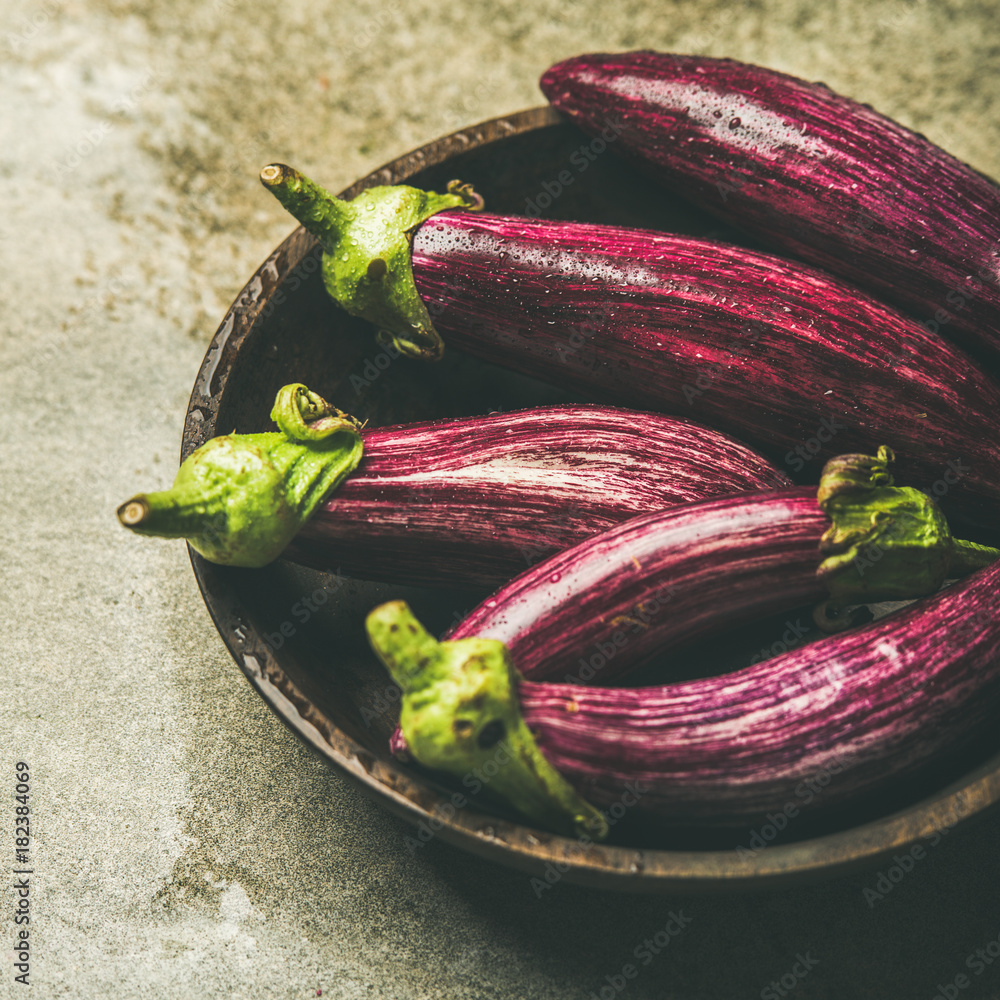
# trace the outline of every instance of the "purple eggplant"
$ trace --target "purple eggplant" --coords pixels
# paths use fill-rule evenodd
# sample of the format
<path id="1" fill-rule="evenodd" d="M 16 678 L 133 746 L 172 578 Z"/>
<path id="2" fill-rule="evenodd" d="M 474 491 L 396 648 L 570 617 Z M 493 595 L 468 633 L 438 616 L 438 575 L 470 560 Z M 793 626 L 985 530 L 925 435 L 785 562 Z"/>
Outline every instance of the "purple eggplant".
<path id="1" fill-rule="evenodd" d="M 598 805 L 619 801 L 625 781 L 647 785 L 639 808 L 684 822 L 729 821 L 792 803 L 805 804 L 795 790 L 823 773 L 836 776 L 812 806 L 832 807 L 901 777 L 995 726 L 1000 704 L 1000 610 L 1000 567 L 995 566 L 879 622 L 801 647 L 732 674 L 652 688 L 606 689 L 526 682 L 517 687 L 524 718 L 548 761 L 583 795 Z"/>
<path id="2" fill-rule="evenodd" d="M 370 188 L 351 202 L 341 202 L 290 168 L 274 164 L 262 171 L 262 180 L 322 241 L 325 286 L 348 310 L 372 319 L 401 351 L 435 358 L 440 351 L 440 332 L 464 351 L 605 401 L 682 414 L 726 430 L 811 479 L 806 460 L 889 444 L 901 455 L 900 472 L 908 482 L 941 496 L 950 516 L 995 534 L 1000 487 L 1000 388 L 960 350 L 880 302 L 819 271 L 774 257 L 697 239 L 598 225 L 524 219 L 453 210 L 409 214 L 393 229 L 401 201 L 431 197 L 409 188 Z"/>
<path id="3" fill-rule="evenodd" d="M 521 675 L 528 679 L 604 685 L 620 679 L 660 652 L 787 609 L 825 602 L 830 592 L 817 576 L 821 540 L 831 523 L 818 504 L 814 486 L 733 496 L 638 516 L 552 556 L 508 582 L 455 625 L 445 637 L 452 641 L 474 637 L 502 641 Z M 409 751 L 398 727 L 389 745 L 400 756 Z M 836 627 L 823 610 L 822 623 Z"/>
<path id="4" fill-rule="evenodd" d="M 642 51 L 617 54 L 587 54 L 556 64 L 543 75 L 540 86 L 553 105 L 589 133 L 597 135 L 614 123 L 617 149 L 699 205 L 774 246 L 839 274 L 906 309 L 930 330 L 948 337 L 996 367 L 1000 361 L 1000 186 L 927 140 L 866 106 L 832 92 L 827 86 L 733 60 Z"/>
<path id="5" fill-rule="evenodd" d="M 460 774 L 498 734 L 525 724 L 542 756 L 585 800 L 598 806 L 612 804 L 630 784 L 646 788 L 638 807 L 678 823 L 734 822 L 790 801 L 797 786 L 827 768 L 839 774 L 821 804 L 836 804 L 915 768 L 980 731 L 1000 704 L 1000 624 L 970 630 L 996 602 L 999 551 L 952 539 L 936 505 L 915 490 L 893 488 L 884 451 L 878 457 L 845 456 L 828 464 L 817 499 L 801 490 L 758 494 L 635 519 L 553 558 L 496 594 L 439 644 L 427 635 L 400 601 L 375 610 L 368 622 L 372 645 L 404 690 L 402 729 L 406 749 L 421 763 Z M 657 638 L 661 644 L 737 622 L 750 610 L 800 603 L 827 589 L 835 606 L 932 594 L 946 576 L 976 575 L 894 615 L 726 675 L 647 688 L 609 688 L 535 681 L 607 644 L 602 681 L 641 657 Z M 671 583 L 675 593 L 638 616 L 632 606 L 633 634 L 602 617 L 662 592 Z M 754 565 L 753 530 L 760 561 Z M 728 556 L 732 587 L 725 586 Z M 781 579 L 784 558 L 790 579 Z"/>
<path id="6" fill-rule="evenodd" d="M 543 557 L 639 513 L 708 498 L 790 484 L 788 477 L 749 449 L 719 432 L 671 417 L 591 405 L 548 407 L 487 416 L 365 429 L 300 384 L 280 389 L 272 415 L 281 431 L 215 438 L 186 459 L 171 490 L 135 496 L 118 510 L 121 523 L 139 533 L 184 537 L 209 560 L 230 565 L 261 566 L 278 556 L 323 569 L 335 567 L 353 576 L 404 583 L 495 587 Z"/>
<path id="7" fill-rule="evenodd" d="M 542 558 L 635 515 L 695 501 L 790 483 L 790 479 L 748 448 L 724 435 L 685 420 L 613 408 L 583 405 L 539 408 L 509 413 L 364 430 L 364 454 L 357 469 L 324 503 L 284 552 L 286 558 L 323 568 L 335 566 L 351 575 L 408 583 L 499 585 Z"/>
<path id="8" fill-rule="evenodd" d="M 454 627 L 447 636 L 451 641 L 475 636 L 503 641 L 522 675 L 529 679 L 605 684 L 617 680 L 653 654 L 780 611 L 824 601 L 829 593 L 816 574 L 820 561 L 820 540 L 831 524 L 817 503 L 815 486 L 746 495 L 692 504 L 636 517 L 546 559 L 498 590 Z"/>
<path id="9" fill-rule="evenodd" d="M 800 800 L 795 790 L 822 773 L 837 775 L 812 806 L 836 806 L 897 779 L 994 727 L 1000 704 L 1000 611 L 997 607 L 1000 567 L 993 566 L 904 610 L 856 630 L 831 636 L 731 674 L 646 688 L 605 688 L 514 679 L 512 686 L 522 718 L 546 761 L 586 800 L 600 807 L 618 803 L 627 787 L 642 787 L 636 808 L 678 824 L 735 823 Z M 407 697 L 421 674 L 410 653 L 394 651 L 397 636 L 420 637 L 422 658 L 448 657 L 448 676 L 456 689 L 471 653 L 478 673 L 491 655 L 500 673 L 514 670 L 502 644 L 479 639 L 433 645 L 401 601 L 376 609 L 369 618 L 369 636 Z M 445 716 L 461 718 L 460 734 L 494 746 L 510 726 L 486 728 L 502 717 L 500 706 L 488 696 L 489 684 L 479 680 L 471 690 L 489 710 L 479 715 L 468 698 L 449 708 Z M 450 771 L 434 753 L 423 756 L 410 729 L 406 746 L 425 765 Z M 435 692 L 420 691 L 424 705 L 435 703 Z"/>

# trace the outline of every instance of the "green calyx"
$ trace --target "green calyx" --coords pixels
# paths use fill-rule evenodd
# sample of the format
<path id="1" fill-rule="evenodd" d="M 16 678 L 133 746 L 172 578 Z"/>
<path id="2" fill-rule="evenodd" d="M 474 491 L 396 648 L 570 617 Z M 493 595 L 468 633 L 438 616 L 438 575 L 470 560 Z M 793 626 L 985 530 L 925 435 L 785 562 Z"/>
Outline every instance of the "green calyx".
<path id="1" fill-rule="evenodd" d="M 983 567 L 1000 556 L 999 550 L 953 538 L 944 515 L 932 499 L 916 489 L 895 487 L 888 467 L 895 459 L 891 449 L 883 445 L 875 456 L 850 454 L 833 459 L 824 466 L 817 498 L 821 508 L 833 522 L 820 541 L 820 551 L 825 557 L 817 571 L 818 578 L 827 586 L 832 597 L 815 612 L 817 623 L 830 631 L 850 625 L 846 619 L 829 619 L 826 612 L 854 604 L 922 597 L 935 592 L 947 578 L 963 575 Z"/>
<path id="2" fill-rule="evenodd" d="M 541 827 L 598 840 L 607 835 L 607 823 L 601 812 L 586 802 L 546 760 L 521 715 L 516 692 L 517 675 L 504 644 L 496 640 L 474 638 L 440 642 L 430 636 L 403 601 L 394 601 L 373 609 L 366 621 L 370 644 L 403 692 L 400 725 L 413 758 L 425 766 L 460 776 L 475 774 L 488 776 L 488 788 Z"/>
<path id="3" fill-rule="evenodd" d="M 419 225 L 438 212 L 455 208 L 481 210 L 483 201 L 467 186 L 453 180 L 443 195 L 401 185 L 368 188 L 350 202 L 340 200 L 292 168 L 282 164 L 270 164 L 260 172 L 261 182 L 320 243 L 323 249 L 322 274 L 327 291 L 348 313 L 370 321 L 378 327 L 380 334 L 405 355 L 437 361 L 445 348 L 417 291 L 412 272 L 411 257 L 412 234 Z"/>
<path id="4" fill-rule="evenodd" d="M 185 538 L 204 558 L 219 564 L 259 568 L 277 557 L 327 496 L 359 464 L 363 446 L 358 423 L 300 384 L 291 384 L 279 390 L 271 416 L 280 431 L 216 437 L 195 451 L 182 463 L 171 489 L 135 496 L 117 509 L 119 521 L 136 534 Z"/>

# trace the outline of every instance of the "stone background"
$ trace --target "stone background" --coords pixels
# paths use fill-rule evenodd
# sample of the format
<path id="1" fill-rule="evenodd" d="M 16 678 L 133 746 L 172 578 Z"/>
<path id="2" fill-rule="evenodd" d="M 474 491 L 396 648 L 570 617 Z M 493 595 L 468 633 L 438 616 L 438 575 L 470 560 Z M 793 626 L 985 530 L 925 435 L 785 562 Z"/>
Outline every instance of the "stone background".
<path id="1" fill-rule="evenodd" d="M 885 899 L 870 907 L 861 896 L 879 872 L 758 896 L 676 899 L 610 895 L 561 883 L 539 901 L 524 877 L 435 842 L 413 855 L 403 846 L 408 827 L 356 793 L 280 726 L 233 665 L 202 604 L 182 544 L 137 542 L 119 528 L 112 512 L 125 497 L 173 478 L 187 396 L 213 330 L 254 268 L 293 226 L 256 180 L 261 164 L 289 161 L 334 191 L 388 159 L 464 124 L 541 103 L 535 80 L 550 63 L 580 51 L 648 47 L 731 56 L 819 80 L 914 127 L 987 173 L 1000 177 L 1000 8 L 980 0 L 752 0 L 746 3 L 565 0 L 467 2 L 298 0 L 35 0 L 0 12 L 0 407 L 0 534 L 3 581 L 0 602 L 0 788 L 11 787 L 15 759 L 31 763 L 33 787 L 32 995 L 45 997 L 276 998 L 474 997 L 585 998 L 601 990 L 675 911 L 693 921 L 621 994 L 636 1000 L 759 997 L 806 952 L 819 962 L 790 994 L 796 998 L 929 998 L 964 970 L 966 957 L 1000 936 L 998 820 L 952 831 Z M 0 889 L 0 996 L 28 995 L 13 980 L 13 895 Z M 969 998 L 1000 997 L 1000 962 L 960 991 Z M 4 791 L 0 868 L 10 867 L 12 791 Z"/>

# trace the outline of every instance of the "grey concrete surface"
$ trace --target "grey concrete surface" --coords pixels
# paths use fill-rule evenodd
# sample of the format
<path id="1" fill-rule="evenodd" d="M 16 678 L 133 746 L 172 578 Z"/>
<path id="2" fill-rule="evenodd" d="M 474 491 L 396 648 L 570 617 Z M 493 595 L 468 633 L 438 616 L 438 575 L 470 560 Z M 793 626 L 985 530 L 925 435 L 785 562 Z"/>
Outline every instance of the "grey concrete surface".
<path id="1" fill-rule="evenodd" d="M 806 953 L 817 962 L 787 995 L 797 998 L 931 998 L 965 969 L 966 957 L 1000 936 L 998 820 L 951 832 L 889 895 L 870 906 L 863 896 L 877 870 L 810 887 L 737 898 L 628 898 L 559 884 L 538 900 L 525 878 L 435 842 L 413 855 L 404 844 L 407 827 L 361 797 L 272 718 L 230 660 L 200 600 L 183 546 L 127 538 L 112 513 L 127 495 L 169 482 L 175 467 L 186 400 L 211 333 L 251 271 L 293 226 L 255 179 L 261 165 L 275 159 L 296 164 L 334 190 L 401 152 L 464 124 L 541 102 L 535 80 L 552 61 L 585 50 L 648 47 L 734 56 L 822 81 L 923 131 L 986 173 L 1000 177 L 998 5 L 970 0 L 675 2 L 561 0 L 430 3 L 425 0 L 299 0 L 36 0 L 0 11 L 0 535 L 3 579 L 0 627 L 0 996 L 99 998 L 360 998 L 621 996 L 637 1000 L 760 997 Z M 21 759 L 32 767 L 31 988 L 14 981 L 13 767 Z M 618 992 L 613 983 L 637 946 L 665 925 L 672 910 L 693 918 L 690 925 Z M 960 988 L 963 998 L 1000 997 L 999 962 Z"/>

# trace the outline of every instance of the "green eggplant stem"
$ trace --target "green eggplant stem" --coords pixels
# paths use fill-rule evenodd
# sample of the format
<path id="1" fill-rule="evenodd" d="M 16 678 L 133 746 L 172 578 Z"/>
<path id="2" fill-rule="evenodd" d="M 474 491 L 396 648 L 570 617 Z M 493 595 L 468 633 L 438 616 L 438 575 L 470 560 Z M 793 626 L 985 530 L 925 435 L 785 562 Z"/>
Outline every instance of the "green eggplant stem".
<path id="1" fill-rule="evenodd" d="M 476 211 L 482 208 L 482 199 L 467 184 L 451 181 L 444 195 L 403 185 L 370 187 L 348 202 L 337 198 L 291 167 L 276 163 L 264 167 L 260 174 L 261 182 L 320 243 L 323 251 L 321 272 L 327 292 L 349 313 L 374 323 L 382 336 L 406 356 L 438 361 L 445 347 L 417 290 L 412 271 L 412 234 L 424 221 L 442 210 L 460 208 Z"/>
<path id="2" fill-rule="evenodd" d="M 817 496 L 818 503 L 833 522 L 820 541 L 820 550 L 824 557 L 816 573 L 831 594 L 814 612 L 814 621 L 826 631 L 836 631 L 852 626 L 852 615 L 829 615 L 850 605 L 922 597 L 937 591 L 946 579 L 973 573 L 1000 558 L 1000 550 L 952 537 L 946 518 L 934 500 L 916 489 L 895 487 L 889 468 L 895 457 L 891 448 L 882 445 L 876 455 L 846 454 L 830 460 L 824 468 Z"/>
<path id="3" fill-rule="evenodd" d="M 371 611 L 366 622 L 369 640 L 376 654 L 403 691 L 400 724 L 410 754 L 422 765 L 458 776 L 490 774 L 487 788 L 541 827 L 594 840 L 605 838 L 609 827 L 602 813 L 584 800 L 545 758 L 521 715 L 517 694 L 517 674 L 504 644 L 497 640 L 476 638 L 439 642 L 421 625 L 405 602 L 394 600 Z"/>
<path id="4" fill-rule="evenodd" d="M 185 539 L 208 560 L 229 566 L 260 567 L 276 559 L 321 503 L 360 462 L 363 447 L 359 423 L 301 384 L 290 384 L 278 391 L 271 415 L 280 431 L 218 436 L 196 450 L 182 463 L 170 490 L 136 495 L 118 508 L 119 523 L 137 534 Z"/>
<path id="5" fill-rule="evenodd" d="M 949 575 L 953 577 L 961 577 L 987 567 L 1000 557 L 1000 550 L 977 543 L 961 539 L 953 539 L 953 552 L 951 564 L 949 568 Z"/>

